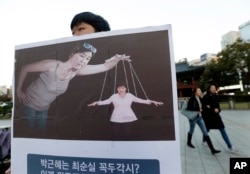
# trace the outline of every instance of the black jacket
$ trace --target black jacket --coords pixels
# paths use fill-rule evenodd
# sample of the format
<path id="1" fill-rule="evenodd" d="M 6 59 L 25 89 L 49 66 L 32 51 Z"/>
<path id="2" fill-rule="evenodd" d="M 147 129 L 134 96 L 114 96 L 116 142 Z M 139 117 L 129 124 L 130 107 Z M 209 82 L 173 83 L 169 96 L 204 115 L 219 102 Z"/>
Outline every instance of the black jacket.
<path id="1" fill-rule="evenodd" d="M 216 94 L 207 93 L 203 98 L 202 104 L 202 108 L 203 112 L 202 113 L 203 119 L 205 123 L 208 130 L 211 129 L 220 129 L 225 127 L 220 115 L 220 111 L 221 111 L 218 98 L 218 95 Z M 219 109 L 219 113 L 216 113 L 214 110 L 215 110 L 215 108 Z M 207 107 L 208 105 L 210 106 L 209 108 Z"/>
<path id="2" fill-rule="evenodd" d="M 187 110 L 194 111 L 200 111 L 199 103 L 198 102 L 195 96 L 196 95 L 192 95 L 189 100 L 187 106 Z M 202 98 L 200 98 L 201 104 L 202 102 Z"/>

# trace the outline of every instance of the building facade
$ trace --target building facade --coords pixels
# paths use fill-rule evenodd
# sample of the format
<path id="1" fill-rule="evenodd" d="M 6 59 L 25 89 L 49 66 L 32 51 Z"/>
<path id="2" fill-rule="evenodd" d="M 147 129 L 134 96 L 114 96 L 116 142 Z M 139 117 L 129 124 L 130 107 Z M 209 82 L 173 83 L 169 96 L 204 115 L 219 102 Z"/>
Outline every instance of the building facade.
<path id="1" fill-rule="evenodd" d="M 205 65 L 193 65 L 186 61 L 182 61 L 175 64 L 176 68 L 177 89 L 177 92 L 178 98 L 189 97 L 192 95 L 192 90 L 200 86 L 199 83 L 200 76 L 201 76 L 205 68 Z"/>
<path id="2" fill-rule="evenodd" d="M 245 41 L 249 41 L 250 43 L 250 20 L 244 23 L 239 26 L 239 30 L 241 39 Z"/>
<path id="3" fill-rule="evenodd" d="M 238 31 L 231 31 L 227 33 L 222 36 L 221 41 L 221 46 L 222 50 L 226 48 L 227 45 L 229 45 L 233 44 L 236 40 L 240 38 L 240 32 Z"/>

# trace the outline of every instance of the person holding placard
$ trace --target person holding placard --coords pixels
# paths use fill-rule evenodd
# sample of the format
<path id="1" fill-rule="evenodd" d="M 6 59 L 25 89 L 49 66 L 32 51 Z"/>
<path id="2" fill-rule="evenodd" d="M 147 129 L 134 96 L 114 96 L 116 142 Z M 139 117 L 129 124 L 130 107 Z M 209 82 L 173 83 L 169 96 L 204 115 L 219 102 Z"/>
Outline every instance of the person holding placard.
<path id="1" fill-rule="evenodd" d="M 71 31 L 73 36 L 77 36 L 99 32 L 109 31 L 111 30 L 108 22 L 101 16 L 91 12 L 82 12 L 77 14 L 73 17 L 73 18 L 70 25 Z M 11 167 L 10 167 L 4 172 L 7 174 L 11 174 Z M 22 93 L 22 90 L 21 92 L 19 88 L 19 93 Z"/>

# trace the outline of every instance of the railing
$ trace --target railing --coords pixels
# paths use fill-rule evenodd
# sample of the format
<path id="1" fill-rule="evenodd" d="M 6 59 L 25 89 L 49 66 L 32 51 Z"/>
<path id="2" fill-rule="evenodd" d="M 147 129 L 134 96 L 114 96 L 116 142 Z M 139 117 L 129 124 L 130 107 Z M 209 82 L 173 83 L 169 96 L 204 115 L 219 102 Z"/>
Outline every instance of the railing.
<path id="1" fill-rule="evenodd" d="M 223 109 L 238 110 L 250 109 L 250 101 L 242 102 L 238 102 L 231 100 L 227 100 L 229 101 L 220 102 L 220 108 Z M 178 109 L 181 109 L 182 105 L 184 101 L 188 101 L 189 97 L 181 97 L 183 98 L 178 98 Z"/>

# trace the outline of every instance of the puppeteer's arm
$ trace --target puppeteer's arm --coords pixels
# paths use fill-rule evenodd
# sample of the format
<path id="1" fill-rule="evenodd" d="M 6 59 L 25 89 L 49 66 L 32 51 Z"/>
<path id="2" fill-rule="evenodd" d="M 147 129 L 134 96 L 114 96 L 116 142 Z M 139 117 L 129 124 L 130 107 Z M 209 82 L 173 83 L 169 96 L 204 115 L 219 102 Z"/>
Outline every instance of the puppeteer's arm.
<path id="1" fill-rule="evenodd" d="M 87 65 L 83 67 L 83 68 L 78 71 L 77 75 L 88 75 L 95 74 L 107 71 L 111 69 L 116 66 L 119 61 L 123 60 L 127 61 L 131 61 L 130 58 L 130 56 L 124 55 L 120 55 L 116 54 L 115 56 L 111 57 L 112 58 L 106 60 L 105 63 L 96 65 Z"/>

